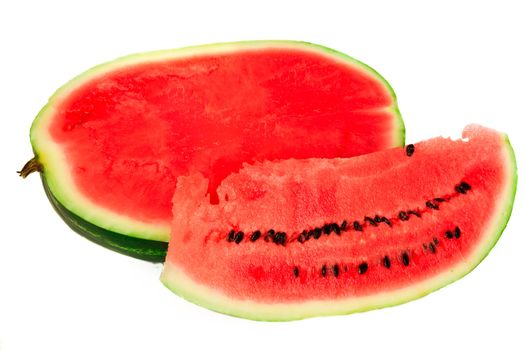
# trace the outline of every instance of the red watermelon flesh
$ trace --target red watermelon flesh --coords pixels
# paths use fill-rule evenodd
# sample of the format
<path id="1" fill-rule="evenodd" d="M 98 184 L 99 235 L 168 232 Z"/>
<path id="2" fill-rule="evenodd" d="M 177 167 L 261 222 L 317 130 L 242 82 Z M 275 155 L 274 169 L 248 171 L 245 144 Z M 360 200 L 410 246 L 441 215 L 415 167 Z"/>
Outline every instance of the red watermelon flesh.
<path id="1" fill-rule="evenodd" d="M 377 73 L 361 63 L 334 51 L 311 44 L 292 42 L 254 42 L 206 46 L 137 56 L 87 73 L 61 90 L 35 123 L 32 132 L 35 150 L 44 168 L 51 192 L 69 210 L 90 222 L 116 232 L 154 240 L 168 240 L 171 215 L 171 200 L 177 177 L 198 171 L 209 179 L 207 191 L 213 202 L 218 202 L 215 189 L 227 175 L 239 169 L 242 163 L 268 159 L 323 157 L 348 157 L 402 145 L 404 129 L 398 113 L 395 97 L 389 86 Z"/>
<path id="2" fill-rule="evenodd" d="M 174 217 L 171 240 L 162 280 L 173 291 L 190 300 L 217 311 L 248 318 L 266 320 L 284 320 L 323 315 L 348 313 L 397 304 L 422 296 L 459 278 L 473 269 L 488 253 L 499 237 L 510 215 L 516 186 L 515 159 L 506 135 L 478 126 L 468 126 L 462 135 L 469 141 L 438 138 L 411 145 L 353 158 L 290 160 L 245 165 L 240 171 L 225 178 L 218 189 L 220 204 L 213 205 L 206 193 L 208 181 L 200 174 L 179 178 L 174 198 Z"/>

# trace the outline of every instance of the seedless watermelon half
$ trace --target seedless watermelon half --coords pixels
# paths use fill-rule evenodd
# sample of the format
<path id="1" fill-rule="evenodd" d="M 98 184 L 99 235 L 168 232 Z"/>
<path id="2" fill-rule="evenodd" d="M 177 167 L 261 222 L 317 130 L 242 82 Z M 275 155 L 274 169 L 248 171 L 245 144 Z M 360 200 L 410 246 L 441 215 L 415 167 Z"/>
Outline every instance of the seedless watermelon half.
<path id="1" fill-rule="evenodd" d="M 339 52 L 310 43 L 283 41 L 261 41 L 219 44 L 134 55 L 95 67 L 72 80 L 57 91 L 38 115 L 31 129 L 31 140 L 35 155 L 22 172 L 23 177 L 35 169 L 41 171 L 45 189 L 56 210 L 71 227 L 88 238 L 117 251 L 147 260 L 162 261 L 165 255 L 171 218 L 171 200 L 178 176 L 201 171 L 209 180 L 208 191 L 212 201 L 218 201 L 214 190 L 228 174 L 239 169 L 242 163 L 270 159 L 321 157 L 348 157 L 404 145 L 404 128 L 393 91 L 385 80 L 371 68 Z"/>
<path id="2" fill-rule="evenodd" d="M 511 214 L 517 180 L 514 154 L 506 135 L 477 126 L 468 126 L 462 136 L 468 140 L 433 139 L 413 145 L 346 159 L 326 159 L 288 160 L 247 165 L 225 179 L 218 189 L 220 203 L 212 206 L 206 193 L 208 181 L 200 174 L 179 178 L 174 198 L 174 217 L 171 241 L 161 281 L 173 291 L 189 300 L 220 312 L 256 320 L 288 320 L 323 315 L 342 314 L 399 304 L 425 295 L 465 275 L 481 262 L 499 238 Z"/>

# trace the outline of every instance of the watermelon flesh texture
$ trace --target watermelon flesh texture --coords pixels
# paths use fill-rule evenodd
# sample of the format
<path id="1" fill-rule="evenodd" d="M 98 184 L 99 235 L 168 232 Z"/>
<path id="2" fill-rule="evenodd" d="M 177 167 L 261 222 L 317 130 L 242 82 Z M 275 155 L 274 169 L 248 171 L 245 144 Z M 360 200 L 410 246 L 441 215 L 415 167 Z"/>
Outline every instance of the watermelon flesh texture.
<path id="1" fill-rule="evenodd" d="M 248 42 L 207 46 L 132 56 L 98 67 L 74 80 L 58 91 L 34 122 L 31 135 L 35 153 L 44 170 L 44 179 L 55 202 L 85 221 L 80 227 L 91 224 L 114 233 L 156 241 L 168 241 L 171 218 L 171 200 L 178 176 L 201 171 L 209 180 L 207 191 L 213 202 L 217 202 L 216 187 L 227 175 L 239 169 L 242 163 L 271 159 L 322 157 L 348 157 L 402 145 L 404 141 L 404 129 L 393 92 L 384 79 L 367 66 L 335 51 L 312 44 L 293 42 Z"/>
<path id="2" fill-rule="evenodd" d="M 240 171 L 227 177 L 218 188 L 220 204 L 211 204 L 207 191 L 208 181 L 200 174 L 179 178 L 174 198 L 174 218 L 167 259 L 161 279 L 166 286 L 189 300 L 220 312 L 257 320 L 288 320 L 314 316 L 349 313 L 397 304 L 420 297 L 461 277 L 473 269 L 488 253 L 499 237 L 510 215 L 516 186 L 516 172 L 513 151 L 505 135 L 479 126 L 468 126 L 462 135 L 469 141 L 436 138 L 405 148 L 397 148 L 354 158 L 291 160 L 245 165 Z"/>

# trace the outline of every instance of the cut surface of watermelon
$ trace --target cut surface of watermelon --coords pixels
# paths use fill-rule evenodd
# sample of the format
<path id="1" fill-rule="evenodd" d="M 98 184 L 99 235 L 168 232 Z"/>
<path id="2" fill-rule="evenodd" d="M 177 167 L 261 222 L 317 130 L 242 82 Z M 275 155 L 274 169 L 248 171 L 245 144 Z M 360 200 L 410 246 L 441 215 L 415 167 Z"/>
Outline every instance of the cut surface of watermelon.
<path id="1" fill-rule="evenodd" d="M 314 44 L 282 41 L 263 41 L 219 44 L 129 56 L 97 67 L 79 76 L 57 91 L 37 117 L 31 129 L 31 142 L 50 196 L 57 205 L 77 216 L 72 226 L 81 227 L 94 225 L 102 231 L 153 241 L 168 241 L 171 216 L 171 199 L 178 176 L 201 171 L 209 180 L 207 191 L 216 202 L 215 188 L 228 174 L 239 169 L 242 163 L 271 159 L 322 157 L 348 157 L 404 145 L 404 128 L 393 91 L 385 80 L 371 68 L 341 53 Z"/>
<path id="2" fill-rule="evenodd" d="M 416 144 L 347 159 L 325 159 L 287 160 L 246 165 L 238 172 L 227 177 L 218 188 L 219 204 L 211 204 L 207 193 L 208 180 L 199 174 L 179 178 L 174 198 L 174 218 L 169 250 L 161 280 L 170 289 L 191 301 L 223 313 L 257 320 L 290 320 L 314 316 L 351 313 L 398 304 L 423 296 L 463 276 L 477 266 L 495 244 L 510 217 L 517 181 L 514 153 L 506 135 L 472 124 L 464 129 L 463 140 L 436 138 Z"/>

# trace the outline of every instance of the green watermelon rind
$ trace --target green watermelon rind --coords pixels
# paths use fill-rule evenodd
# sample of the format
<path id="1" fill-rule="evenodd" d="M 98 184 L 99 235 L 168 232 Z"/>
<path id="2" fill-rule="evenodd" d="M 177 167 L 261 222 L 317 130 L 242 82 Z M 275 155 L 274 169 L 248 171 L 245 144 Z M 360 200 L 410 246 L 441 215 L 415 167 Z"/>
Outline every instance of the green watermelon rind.
<path id="1" fill-rule="evenodd" d="M 480 243 L 470 256 L 465 263 L 459 263 L 448 271 L 414 285 L 398 290 L 369 296 L 351 301 L 324 300 L 302 303 L 290 304 L 264 304 L 231 299 L 219 292 L 198 284 L 176 266 L 167 260 L 160 280 L 166 287 L 176 294 L 189 301 L 215 311 L 233 316 L 260 321 L 288 321 L 312 317 L 334 315 L 343 315 L 394 306 L 418 299 L 442 288 L 465 276 L 480 264 L 489 253 L 499 239 L 509 220 L 512 211 L 517 185 L 517 168 L 515 154 L 507 136 L 503 135 L 502 144 L 503 156 L 507 158 L 508 170 L 507 188 L 500 200 L 500 205 L 495 206 L 493 213 L 493 224 L 487 230 L 486 239 Z"/>
<path id="2" fill-rule="evenodd" d="M 397 103 L 397 98 L 392 88 L 386 80 L 372 68 L 353 58 L 335 50 L 319 45 L 306 42 L 284 41 L 249 41 L 213 44 L 135 54 L 123 57 L 94 67 L 76 77 L 58 89 L 50 98 L 48 102 L 40 111 L 31 126 L 30 137 L 36 160 L 41 164 L 45 175 L 43 179 L 49 197 L 54 206 L 60 205 L 61 216 L 69 226 L 76 227 L 87 237 L 93 236 L 100 237 L 106 235 L 111 238 L 107 240 L 92 239 L 111 249 L 126 253 L 124 247 L 115 248 L 111 242 L 118 235 L 144 240 L 145 246 L 149 246 L 150 241 L 168 242 L 170 229 L 169 223 L 159 222 L 147 223 L 122 215 L 101 207 L 81 194 L 75 186 L 65 157 L 59 146 L 52 141 L 47 131 L 47 125 L 52 119 L 54 105 L 75 89 L 91 79 L 114 69 L 144 62 L 151 62 L 180 57 L 185 57 L 193 55 L 226 52 L 231 50 L 272 47 L 301 48 L 323 53 L 332 58 L 338 58 L 342 62 L 360 67 L 374 78 L 382 82 L 384 87 L 389 91 L 392 99 L 392 106 L 384 108 L 394 116 L 392 125 L 393 135 L 391 147 L 404 146 L 405 128 Z M 128 254 L 138 257 L 142 257 L 137 252 Z M 94 230 L 93 235 L 89 234 L 90 230 Z M 149 256 L 143 256 L 147 261 Z"/>
<path id="3" fill-rule="evenodd" d="M 164 242 L 137 238 L 120 234 L 106 230 L 89 222 L 84 220 L 64 207 L 52 194 L 45 180 L 43 173 L 41 177 L 46 195 L 55 210 L 71 229 L 95 243 L 103 246 L 117 252 L 133 257 L 152 262 L 162 263 L 165 259 L 168 243 Z"/>

